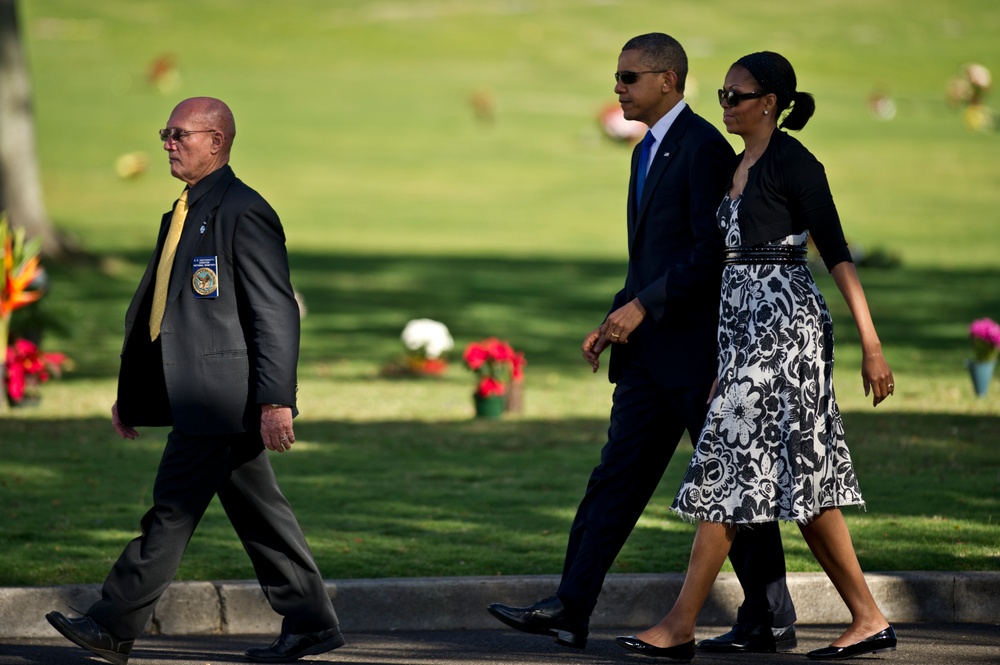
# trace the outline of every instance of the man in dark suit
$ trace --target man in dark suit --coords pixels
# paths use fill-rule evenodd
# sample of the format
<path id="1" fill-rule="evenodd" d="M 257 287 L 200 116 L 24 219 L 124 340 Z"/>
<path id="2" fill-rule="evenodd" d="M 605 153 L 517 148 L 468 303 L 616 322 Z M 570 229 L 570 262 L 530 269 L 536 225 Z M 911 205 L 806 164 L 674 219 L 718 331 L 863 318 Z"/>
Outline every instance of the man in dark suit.
<path id="1" fill-rule="evenodd" d="M 163 217 L 154 253 L 127 312 L 117 400 L 112 409 L 113 428 L 124 438 L 135 439 L 137 426 L 171 426 L 153 489 L 153 506 L 141 520 L 141 535 L 129 543 L 104 582 L 101 598 L 81 618 L 68 618 L 56 611 L 46 615 L 51 624 L 71 641 L 118 665 L 126 664 L 134 639 L 142 633 L 161 594 L 173 579 L 188 541 L 215 494 L 249 555 L 262 588 L 273 609 L 284 617 L 280 636 L 268 647 L 247 649 L 246 657 L 257 662 L 291 662 L 302 656 L 326 652 L 345 644 L 325 584 L 290 506 L 279 489 L 265 449 L 283 453 L 292 447 L 300 316 L 292 290 L 282 228 L 276 213 L 259 194 L 237 179 L 228 164 L 236 125 L 229 107 L 215 98 L 191 98 L 178 104 L 160 135 L 169 157 L 171 174 L 187 184 L 173 211 Z"/>
<path id="2" fill-rule="evenodd" d="M 733 167 L 734 152 L 720 132 L 686 106 L 683 95 L 688 68 L 686 54 L 677 40 L 658 32 L 630 39 L 620 53 L 615 89 L 626 119 L 644 122 L 651 130 L 633 152 L 627 210 L 629 262 L 624 289 L 617 293 L 605 321 L 585 338 L 581 351 L 596 373 L 602 351 L 611 347 L 609 379 L 616 384 L 607 440 L 571 527 L 561 583 L 555 595 L 525 608 L 493 603 L 488 610 L 503 623 L 525 632 L 554 636 L 561 645 L 584 648 L 590 619 L 607 573 L 646 506 L 685 430 L 696 440 L 704 421 L 717 365 L 716 342 L 723 242 L 715 218 Z M 702 643 L 704 650 L 771 651 L 794 649 L 794 609 L 787 591 L 780 535 L 776 525 L 737 535 L 731 558 L 746 595 L 737 626 L 728 634 Z"/>

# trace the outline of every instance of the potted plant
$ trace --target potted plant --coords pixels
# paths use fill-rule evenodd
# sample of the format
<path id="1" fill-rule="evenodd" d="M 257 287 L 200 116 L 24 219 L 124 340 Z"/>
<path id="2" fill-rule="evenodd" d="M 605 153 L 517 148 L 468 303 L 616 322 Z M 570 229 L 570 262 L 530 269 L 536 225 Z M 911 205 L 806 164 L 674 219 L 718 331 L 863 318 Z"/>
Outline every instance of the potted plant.
<path id="1" fill-rule="evenodd" d="M 6 384 L 6 362 L 10 331 L 10 320 L 14 311 L 40 299 L 44 293 L 45 275 L 38 256 L 40 244 L 37 240 L 26 243 L 24 228 L 12 229 L 5 215 L 0 215 L 0 384 Z"/>
<path id="2" fill-rule="evenodd" d="M 989 383 L 992 377 L 997 359 L 1000 354 L 1000 324 L 989 318 L 982 318 L 973 321 L 968 330 L 974 353 L 974 360 L 967 362 L 976 394 L 980 397 L 985 396 L 988 390 Z"/>
<path id="3" fill-rule="evenodd" d="M 440 376 L 446 371 L 448 364 L 445 354 L 453 348 L 454 342 L 445 324 L 431 319 L 422 318 L 408 321 L 401 334 L 401 340 L 406 350 L 403 354 L 387 362 L 381 369 L 382 376 L 393 377 L 405 376 L 409 377 Z"/>
<path id="4" fill-rule="evenodd" d="M 519 385 L 523 380 L 523 370 L 525 363 L 524 354 L 517 352 L 505 341 L 492 337 L 484 340 L 470 343 L 464 351 L 463 358 L 467 367 L 475 373 L 477 380 L 474 396 L 477 417 L 499 417 L 510 408 L 509 398 L 514 387 Z"/>

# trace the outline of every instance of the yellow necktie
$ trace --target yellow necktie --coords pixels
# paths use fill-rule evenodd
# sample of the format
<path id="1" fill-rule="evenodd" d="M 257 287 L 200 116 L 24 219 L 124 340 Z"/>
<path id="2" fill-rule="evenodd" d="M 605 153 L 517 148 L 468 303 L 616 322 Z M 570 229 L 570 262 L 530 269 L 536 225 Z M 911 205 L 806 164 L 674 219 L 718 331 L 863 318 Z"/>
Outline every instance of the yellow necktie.
<path id="1" fill-rule="evenodd" d="M 165 239 L 157 269 L 154 293 L 149 323 L 150 334 L 151 340 L 156 340 L 160 333 L 162 319 L 164 314 L 171 271 L 183 226 L 188 210 L 187 201 L 188 191 L 185 187 L 174 209 L 167 235 Z"/>

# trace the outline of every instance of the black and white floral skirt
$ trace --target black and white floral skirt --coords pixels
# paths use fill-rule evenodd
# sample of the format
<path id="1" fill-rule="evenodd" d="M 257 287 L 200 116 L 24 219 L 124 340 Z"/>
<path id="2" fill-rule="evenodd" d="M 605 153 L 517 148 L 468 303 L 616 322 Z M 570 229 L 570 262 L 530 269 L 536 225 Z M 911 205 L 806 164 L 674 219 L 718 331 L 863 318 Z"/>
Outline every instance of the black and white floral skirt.
<path id="1" fill-rule="evenodd" d="M 807 266 L 794 264 L 737 265 L 724 267 L 719 330 L 719 384 L 692 459 L 671 508 L 685 519 L 740 524 L 783 520 L 805 523 L 816 517 L 822 508 L 864 504 L 846 443 L 833 385 L 833 333 L 831 316 Z M 738 199 L 732 203 L 727 196 L 719 210 L 719 222 L 729 246 L 739 246 Z M 806 233 L 787 237 L 773 244 L 806 246 Z"/>

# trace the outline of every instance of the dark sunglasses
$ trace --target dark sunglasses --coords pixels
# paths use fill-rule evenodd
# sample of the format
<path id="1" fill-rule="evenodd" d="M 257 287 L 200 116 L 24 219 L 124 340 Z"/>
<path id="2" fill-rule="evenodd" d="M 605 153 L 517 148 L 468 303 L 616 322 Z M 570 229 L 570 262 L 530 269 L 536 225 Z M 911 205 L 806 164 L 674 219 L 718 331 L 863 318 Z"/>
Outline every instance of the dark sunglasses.
<path id="1" fill-rule="evenodd" d="M 738 105 L 741 100 L 745 100 L 759 98 L 765 96 L 767 93 L 760 91 L 745 93 L 738 93 L 733 90 L 728 90 L 718 89 L 718 96 L 720 105 L 724 103 L 730 107 L 734 107 Z"/>
<path id="2" fill-rule="evenodd" d="M 645 71 L 626 71 L 616 72 L 614 74 L 616 82 L 620 82 L 626 85 L 635 84 L 641 74 L 650 73 L 664 73 L 671 70 L 647 70 Z"/>
<path id="3" fill-rule="evenodd" d="M 159 129 L 159 135 L 162 142 L 166 142 L 168 139 L 178 143 L 191 134 L 213 132 L 217 130 L 193 130 L 187 131 L 176 128 Z"/>

